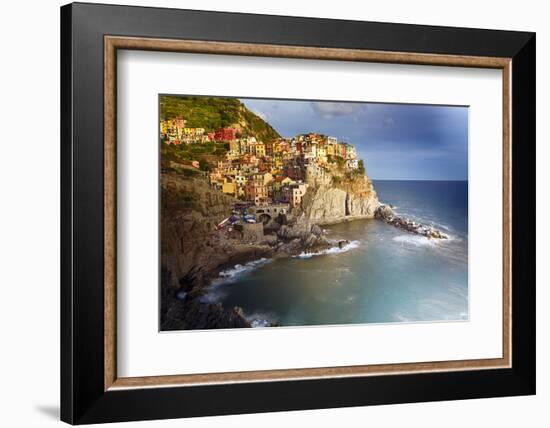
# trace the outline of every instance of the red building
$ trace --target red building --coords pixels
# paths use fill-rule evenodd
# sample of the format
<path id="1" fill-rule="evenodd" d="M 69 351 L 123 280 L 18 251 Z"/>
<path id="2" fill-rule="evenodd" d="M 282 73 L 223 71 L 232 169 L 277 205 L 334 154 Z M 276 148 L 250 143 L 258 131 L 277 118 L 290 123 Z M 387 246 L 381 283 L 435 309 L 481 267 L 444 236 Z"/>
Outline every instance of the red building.
<path id="1" fill-rule="evenodd" d="M 236 130 L 232 128 L 221 128 L 217 130 L 216 130 L 214 134 L 214 139 L 218 141 L 231 141 L 236 139 Z"/>

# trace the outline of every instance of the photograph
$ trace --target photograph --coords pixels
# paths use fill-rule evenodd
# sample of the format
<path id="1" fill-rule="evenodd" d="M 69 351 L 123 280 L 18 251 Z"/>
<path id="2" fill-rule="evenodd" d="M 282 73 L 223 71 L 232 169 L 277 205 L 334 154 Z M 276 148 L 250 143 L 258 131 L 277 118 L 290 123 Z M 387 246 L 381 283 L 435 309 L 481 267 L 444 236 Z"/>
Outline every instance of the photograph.
<path id="1" fill-rule="evenodd" d="M 7 320 L 28 323 L 11 330 L 17 348 L 26 342 L 40 350 L 57 343 L 50 357 L 15 371 L 9 389 L 21 387 L 21 370 L 51 386 L 33 388 L 34 413 L 24 406 L 14 406 L 11 419 L 33 427 L 48 415 L 51 423 L 87 424 L 146 421 L 182 425 L 178 418 L 242 426 L 242 416 L 256 426 L 296 424 L 296 418 L 322 416 L 304 424 L 325 426 L 401 422 L 449 419 L 450 406 L 459 405 L 452 420 L 461 428 L 490 413 L 504 427 L 521 425 L 523 415 L 542 415 L 537 354 L 537 243 L 546 242 L 537 231 L 537 185 L 537 51 L 543 14 L 517 7 L 495 13 L 495 8 L 461 7 L 445 18 L 435 4 L 403 8 L 375 3 L 367 7 L 317 4 L 314 13 L 297 2 L 265 6 L 215 6 L 204 1 L 199 5 L 72 3 L 23 17 L 41 21 L 16 32 L 22 41 L 6 44 L 20 53 L 9 87 L 13 95 L 6 124 L 11 181 L 23 179 L 25 185 L 6 186 L 14 195 L 14 220 L 4 222 L 15 235 L 10 251 L 21 247 L 23 266 L 15 265 L 11 290 L 22 289 L 27 296 L 8 298 Z M 49 236 L 31 264 L 40 277 L 32 299 L 20 280 L 27 271 L 38 232 L 30 233 L 32 245 L 19 233 L 37 225 Z M 29 129 L 29 99 L 45 106 L 32 116 L 31 129 L 40 129 L 39 138 L 23 139 L 38 161 L 21 173 L 21 131 Z M 51 266 L 56 267 L 57 293 L 42 285 Z M 56 227 L 46 226 L 43 207 L 55 204 Z M 22 340 L 20 332 L 35 331 L 38 318 L 41 330 L 34 341 Z M 53 52 L 40 45 L 51 34 Z M 59 137 L 60 150 L 52 150 L 50 142 Z M 58 264 L 50 258 L 58 247 Z"/>
<path id="2" fill-rule="evenodd" d="M 349 324 L 469 321 L 468 255 L 468 158 L 469 106 L 255 98 L 159 94 L 160 291 L 160 331 L 251 328 L 324 326 Z"/>

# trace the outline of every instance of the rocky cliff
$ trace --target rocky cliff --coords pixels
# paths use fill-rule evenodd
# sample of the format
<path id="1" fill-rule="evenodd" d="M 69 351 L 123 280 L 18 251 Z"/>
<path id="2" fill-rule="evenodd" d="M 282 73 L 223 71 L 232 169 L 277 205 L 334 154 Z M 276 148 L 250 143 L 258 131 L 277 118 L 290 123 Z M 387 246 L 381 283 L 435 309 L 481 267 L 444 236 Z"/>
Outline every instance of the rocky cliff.
<path id="1" fill-rule="evenodd" d="M 175 174 L 163 173 L 161 179 L 161 313 L 161 329 L 167 330 L 191 328 L 202 329 L 215 328 L 250 327 L 239 308 L 225 308 L 220 304 L 215 305 L 202 302 L 199 298 L 201 291 L 219 271 L 229 264 L 233 264 L 264 256 L 257 248 L 250 246 L 234 249 L 217 243 L 215 229 L 217 224 L 226 217 L 231 210 L 233 199 L 209 187 L 205 180 L 197 178 L 183 178 Z"/>
<path id="2" fill-rule="evenodd" d="M 377 208 L 380 206 L 376 192 L 373 187 L 372 183 L 367 176 L 359 176 L 351 178 L 334 180 L 329 184 L 309 187 L 302 201 L 301 207 L 299 211 L 299 216 L 301 220 L 309 223 L 322 224 L 328 224 L 363 218 L 373 218 Z"/>
<path id="3" fill-rule="evenodd" d="M 205 303 L 200 299 L 212 281 L 222 271 L 236 265 L 264 258 L 288 257 L 306 251 L 314 252 L 331 247 L 320 228 L 310 225 L 273 221 L 268 234 L 264 235 L 262 224 L 246 224 L 231 231 L 217 230 L 216 226 L 231 212 L 234 199 L 210 187 L 204 179 L 184 177 L 177 174 L 163 173 L 161 179 L 161 330 L 251 327 L 240 308 L 225 308 L 220 304 Z"/>
<path id="4" fill-rule="evenodd" d="M 208 266 L 210 258 L 215 256 L 217 250 L 212 246 L 211 235 L 218 223 L 224 219 L 231 210 L 233 199 L 209 187 L 205 180 L 197 179 L 181 178 L 176 175 L 162 174 L 161 181 L 161 257 L 163 268 L 171 272 L 170 285 L 176 288 L 189 286 L 193 284 L 201 283 L 206 272 L 202 268 Z"/>

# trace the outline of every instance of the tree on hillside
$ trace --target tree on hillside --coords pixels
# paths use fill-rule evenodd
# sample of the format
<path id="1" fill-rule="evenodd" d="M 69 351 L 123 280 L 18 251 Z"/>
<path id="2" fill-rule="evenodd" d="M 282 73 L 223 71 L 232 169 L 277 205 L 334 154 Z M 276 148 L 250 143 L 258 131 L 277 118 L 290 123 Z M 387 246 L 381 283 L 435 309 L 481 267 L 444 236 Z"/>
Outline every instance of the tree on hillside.
<path id="1" fill-rule="evenodd" d="M 361 175 L 365 175 L 366 171 L 365 170 L 364 162 L 361 158 L 358 162 L 358 173 Z"/>
<path id="2" fill-rule="evenodd" d="M 210 170 L 210 166 L 208 162 L 203 158 L 200 158 L 199 161 L 199 166 L 200 170 L 204 171 L 208 171 Z"/>

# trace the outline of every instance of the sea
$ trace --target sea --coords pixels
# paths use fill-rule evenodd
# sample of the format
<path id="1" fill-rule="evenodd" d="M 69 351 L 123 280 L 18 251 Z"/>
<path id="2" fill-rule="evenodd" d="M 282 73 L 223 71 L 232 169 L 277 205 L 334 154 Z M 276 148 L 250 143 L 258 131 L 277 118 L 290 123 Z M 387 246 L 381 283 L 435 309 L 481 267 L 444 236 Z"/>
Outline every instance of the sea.
<path id="1" fill-rule="evenodd" d="M 391 204 L 397 214 L 437 228 L 449 235 L 449 240 L 430 240 L 422 236 L 412 234 L 378 220 L 358 220 L 325 227 L 329 239 L 350 241 L 344 248 L 334 248 L 315 254 L 304 254 L 291 258 L 273 260 L 263 259 L 236 266 L 221 273 L 203 299 L 213 302 L 221 302 L 227 308 L 239 306 L 254 327 L 334 325 L 345 324 L 452 321 L 468 320 L 468 181 L 388 181 L 374 180 L 374 186 L 382 203 Z"/>

